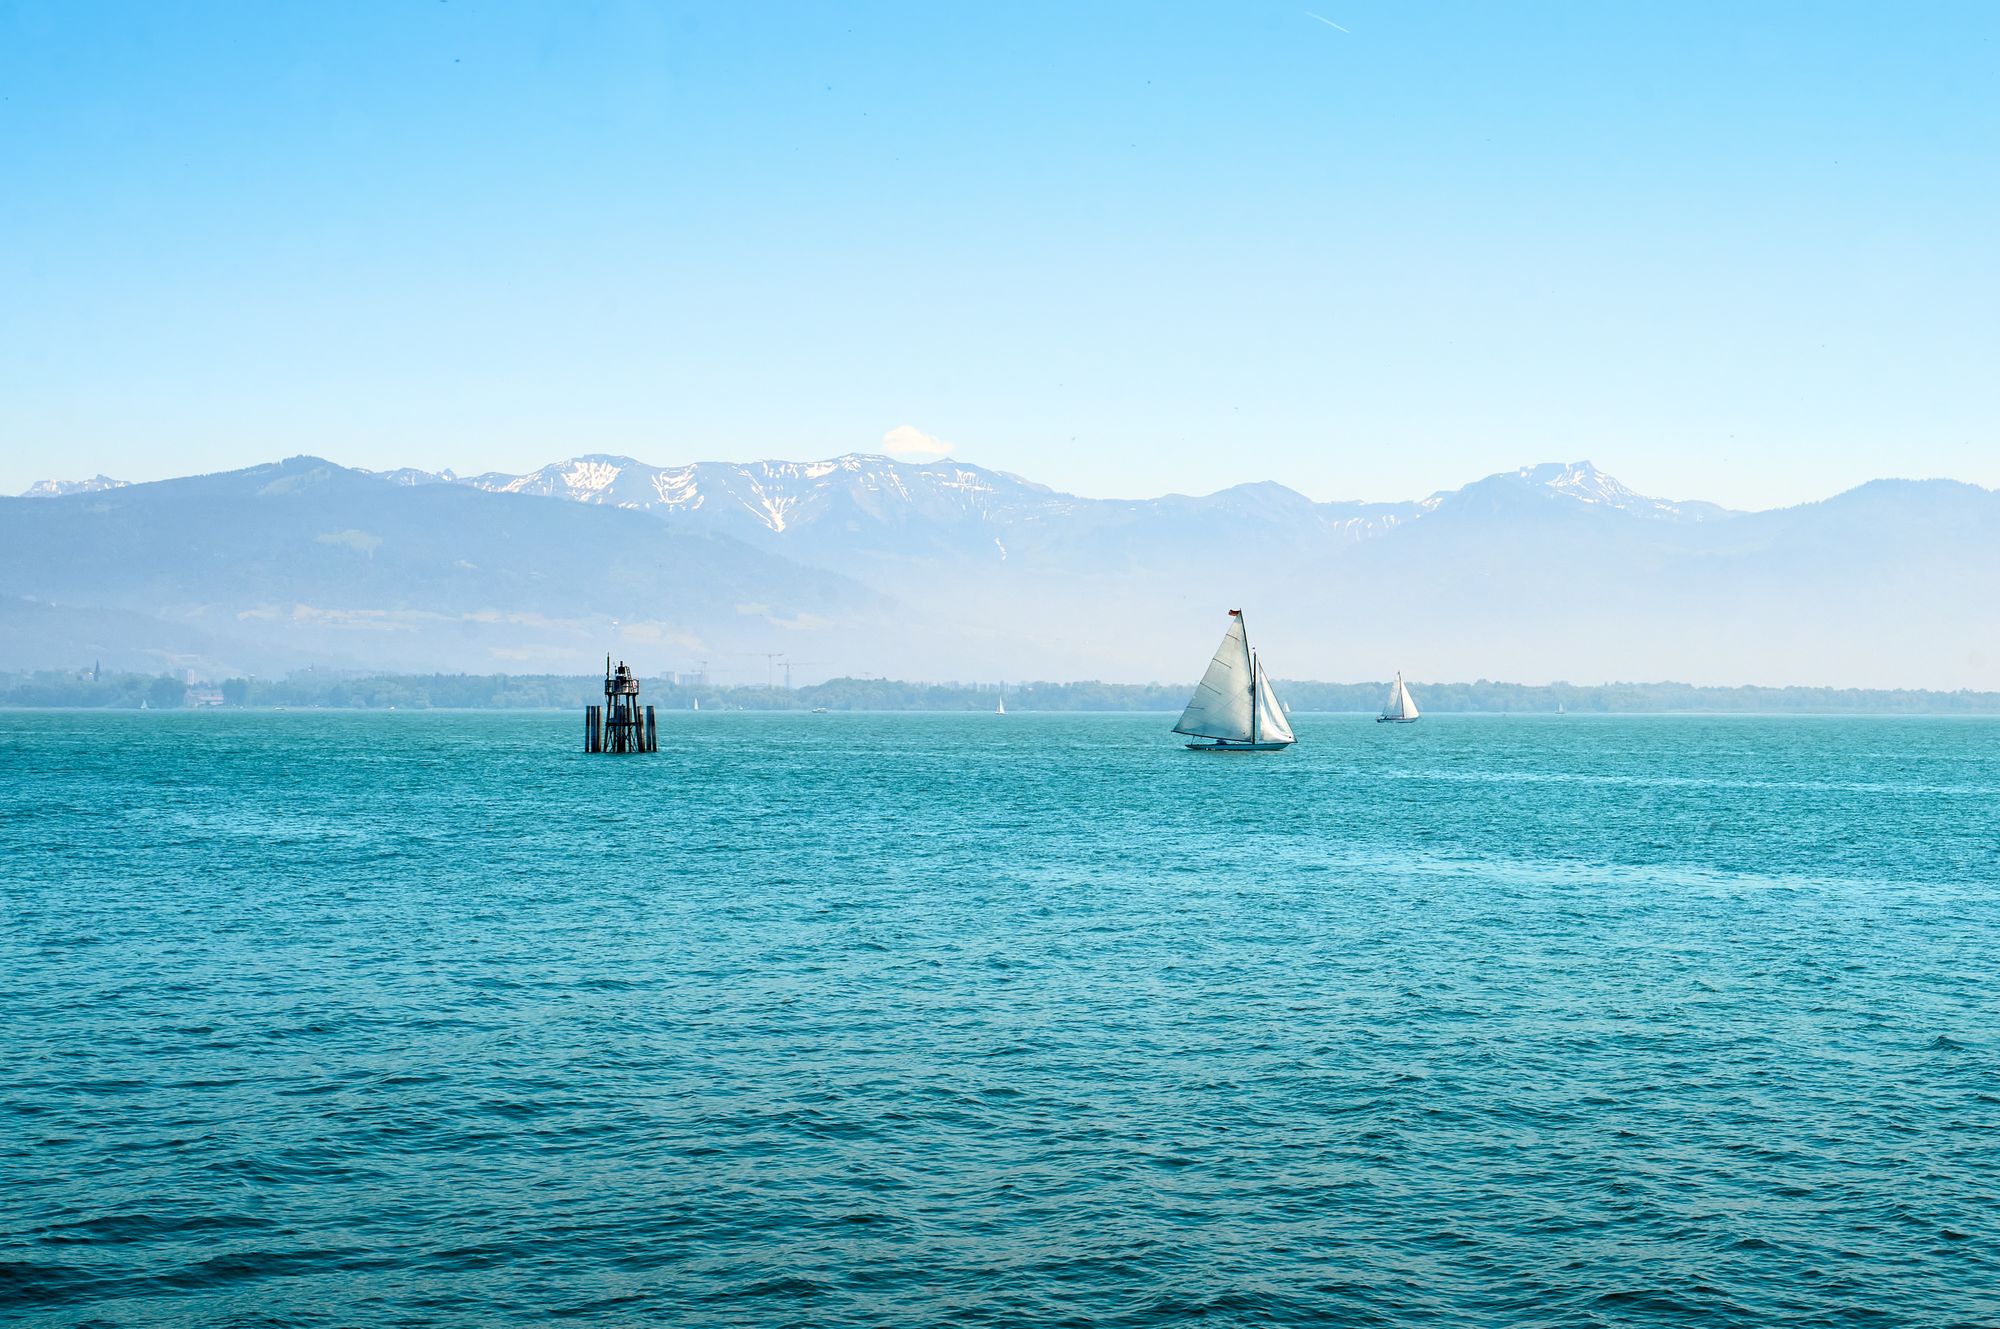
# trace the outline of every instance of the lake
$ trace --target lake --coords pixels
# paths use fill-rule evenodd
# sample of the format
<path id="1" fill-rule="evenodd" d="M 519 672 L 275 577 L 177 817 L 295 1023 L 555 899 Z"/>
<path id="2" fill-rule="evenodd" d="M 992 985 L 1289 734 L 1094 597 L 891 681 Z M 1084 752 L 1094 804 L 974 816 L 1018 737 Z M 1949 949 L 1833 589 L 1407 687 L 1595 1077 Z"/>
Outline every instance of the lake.
<path id="1" fill-rule="evenodd" d="M 1299 715 L 1295 751 L 1221 758 L 1183 753 L 1166 716 L 663 714 L 658 756 L 584 756 L 581 714 L 0 713 L 0 1317 L 30 1325 L 1023 1325 L 1988 1325 L 2000 1310 L 2000 720 L 1429 716 L 1413 727 Z"/>

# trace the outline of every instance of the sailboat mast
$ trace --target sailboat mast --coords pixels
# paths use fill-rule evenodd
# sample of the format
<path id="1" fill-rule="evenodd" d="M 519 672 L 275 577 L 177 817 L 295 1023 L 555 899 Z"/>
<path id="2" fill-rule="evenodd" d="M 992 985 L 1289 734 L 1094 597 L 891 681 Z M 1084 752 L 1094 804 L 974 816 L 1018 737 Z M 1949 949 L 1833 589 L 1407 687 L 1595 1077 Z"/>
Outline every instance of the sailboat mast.
<path id="1" fill-rule="evenodd" d="M 1260 738 L 1260 721 L 1258 701 L 1258 673 L 1262 663 L 1253 655 L 1252 660 L 1250 697 L 1251 705 L 1251 743 L 1256 744 Z"/>
<path id="2" fill-rule="evenodd" d="M 1248 671 L 1250 731 L 1250 743 L 1258 743 L 1260 730 L 1258 711 L 1258 659 L 1248 640 L 1247 621 L 1238 610 L 1237 617 L 1243 636 L 1244 648 L 1250 667 Z"/>

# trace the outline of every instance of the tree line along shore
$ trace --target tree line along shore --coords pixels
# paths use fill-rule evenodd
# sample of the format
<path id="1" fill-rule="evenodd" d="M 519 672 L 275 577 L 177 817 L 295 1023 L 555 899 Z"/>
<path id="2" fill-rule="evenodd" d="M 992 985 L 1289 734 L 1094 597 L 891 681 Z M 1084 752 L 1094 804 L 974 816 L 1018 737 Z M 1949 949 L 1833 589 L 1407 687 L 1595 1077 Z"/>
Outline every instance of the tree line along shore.
<path id="1" fill-rule="evenodd" d="M 111 709 L 573 709 L 602 698 L 602 679 L 593 675 L 341 674 L 312 670 L 277 678 L 190 680 L 184 676 L 92 671 L 0 672 L 0 707 Z M 1490 681 L 1452 683 L 1412 680 L 1428 713 L 1580 714 L 1713 713 L 1882 714 L 2000 714 L 2000 692 L 1693 685 L 1672 682 L 1532 685 Z M 662 710 L 809 711 L 992 711 L 1002 689 L 997 684 L 840 678 L 792 689 L 764 686 L 720 686 L 643 678 L 643 696 Z M 1003 690 L 1012 712 L 1180 712 L 1193 688 L 1189 683 L 1128 684 L 1089 681 L 1008 683 Z M 1382 706 L 1388 682 L 1338 683 L 1275 679 L 1291 709 L 1298 712 L 1374 712 Z"/>

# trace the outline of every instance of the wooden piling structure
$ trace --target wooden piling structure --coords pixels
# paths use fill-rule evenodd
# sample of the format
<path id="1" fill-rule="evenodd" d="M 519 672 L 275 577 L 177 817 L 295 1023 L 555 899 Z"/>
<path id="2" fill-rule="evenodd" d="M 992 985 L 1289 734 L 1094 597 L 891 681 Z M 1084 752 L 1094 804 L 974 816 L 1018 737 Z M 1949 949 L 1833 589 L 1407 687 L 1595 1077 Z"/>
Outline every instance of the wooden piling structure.
<path id="1" fill-rule="evenodd" d="M 654 706 L 640 706 L 638 681 L 624 661 L 614 667 L 607 655 L 604 685 L 605 704 L 586 706 L 585 752 L 590 753 L 657 753 L 657 732 Z"/>

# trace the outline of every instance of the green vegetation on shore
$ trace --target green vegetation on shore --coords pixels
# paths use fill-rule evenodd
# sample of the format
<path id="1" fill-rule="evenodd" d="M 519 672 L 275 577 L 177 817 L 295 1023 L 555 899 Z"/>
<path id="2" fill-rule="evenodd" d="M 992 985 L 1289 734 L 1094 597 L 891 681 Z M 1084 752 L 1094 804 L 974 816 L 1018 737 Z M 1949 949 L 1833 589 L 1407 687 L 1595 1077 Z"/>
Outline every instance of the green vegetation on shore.
<path id="1" fill-rule="evenodd" d="M 167 675 L 73 672 L 0 673 L 0 708 L 170 709 L 193 706 L 308 709 L 569 709 L 601 697 L 601 680 L 593 676 L 529 675 L 342 675 L 314 670 L 275 679 L 243 678 L 191 682 Z M 1676 683 L 1640 683 L 1527 685 L 1501 682 L 1431 683 L 1412 680 L 1411 686 L 1426 712 L 1549 713 L 1560 707 L 1571 713 L 2000 714 L 2000 692 L 1699 686 Z M 664 710 L 706 709 L 774 710 L 991 711 L 998 691 L 994 685 L 841 678 L 792 690 L 759 686 L 694 686 L 644 679 L 644 698 Z M 1094 682 L 1007 684 L 1007 708 L 1015 712 L 1180 711 L 1193 684 L 1122 684 Z M 1302 712 L 1373 712 L 1381 705 L 1387 682 L 1344 684 L 1279 679 L 1276 686 L 1292 708 Z"/>

